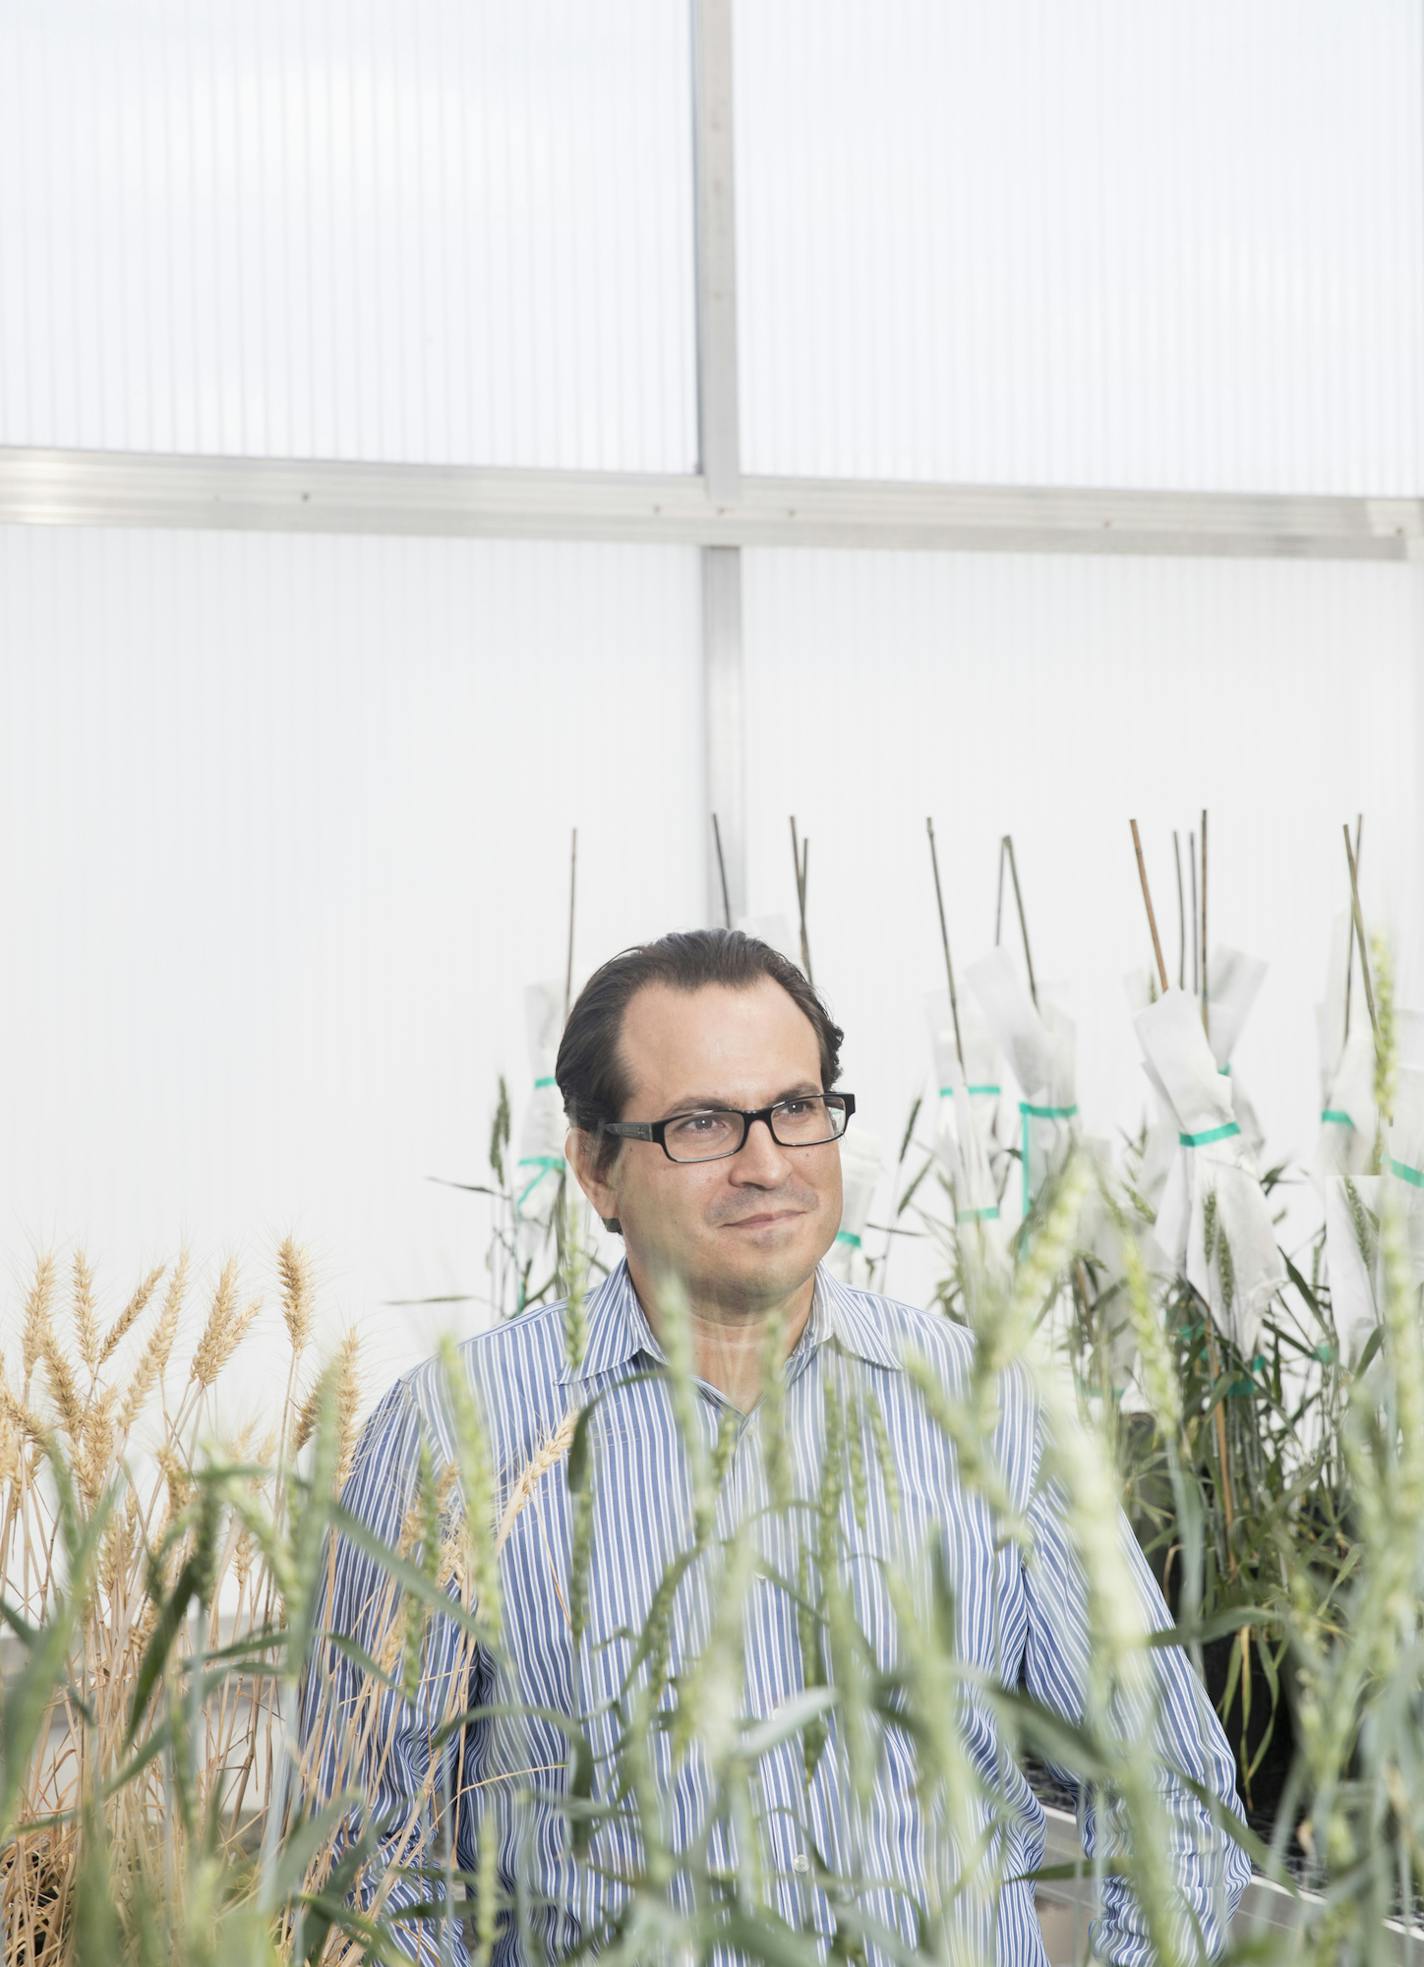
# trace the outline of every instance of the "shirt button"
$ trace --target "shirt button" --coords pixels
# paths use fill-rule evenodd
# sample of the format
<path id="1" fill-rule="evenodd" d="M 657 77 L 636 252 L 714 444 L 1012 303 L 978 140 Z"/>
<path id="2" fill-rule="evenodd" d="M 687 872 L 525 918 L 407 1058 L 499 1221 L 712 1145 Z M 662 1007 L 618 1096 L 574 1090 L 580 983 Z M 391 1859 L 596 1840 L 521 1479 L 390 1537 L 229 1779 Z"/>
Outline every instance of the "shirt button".
<path id="1" fill-rule="evenodd" d="M 804 1874 L 810 1871 L 810 1860 L 805 1852 L 797 1852 L 794 1856 L 792 1862 L 793 1870 L 800 1874 Z"/>

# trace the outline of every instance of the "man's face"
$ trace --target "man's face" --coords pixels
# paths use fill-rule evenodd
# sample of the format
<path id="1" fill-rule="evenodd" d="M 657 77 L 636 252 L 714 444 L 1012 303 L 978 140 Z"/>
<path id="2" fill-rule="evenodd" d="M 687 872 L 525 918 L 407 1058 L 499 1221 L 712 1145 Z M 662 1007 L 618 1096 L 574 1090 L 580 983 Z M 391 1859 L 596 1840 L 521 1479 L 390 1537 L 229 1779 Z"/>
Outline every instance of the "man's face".
<path id="1" fill-rule="evenodd" d="M 635 1276 L 649 1283 L 670 1272 L 681 1280 L 693 1301 L 751 1313 L 786 1299 L 807 1281 L 836 1236 L 843 1210 L 840 1153 L 837 1143 L 785 1148 L 757 1121 L 738 1154 L 705 1163 L 673 1163 L 655 1142 L 624 1141 L 613 1167 L 601 1182 L 583 1173 L 584 1186 L 602 1217 L 619 1219 Z M 652 1121 L 710 1105 L 753 1110 L 790 1096 L 822 1091 L 818 1039 L 811 1023 L 780 984 L 765 976 L 743 990 L 714 985 L 687 993 L 652 984 L 635 993 L 624 1014 L 619 1046 L 632 1091 L 622 1119 Z"/>

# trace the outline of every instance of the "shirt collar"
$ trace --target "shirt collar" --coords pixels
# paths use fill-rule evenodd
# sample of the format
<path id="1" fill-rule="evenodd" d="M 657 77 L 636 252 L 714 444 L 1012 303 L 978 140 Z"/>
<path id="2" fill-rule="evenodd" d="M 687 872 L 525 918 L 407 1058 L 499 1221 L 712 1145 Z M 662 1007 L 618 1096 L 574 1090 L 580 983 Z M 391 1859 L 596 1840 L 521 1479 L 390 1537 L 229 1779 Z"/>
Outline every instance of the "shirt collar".
<path id="1" fill-rule="evenodd" d="M 582 1362 L 577 1367 L 568 1365 L 556 1376 L 559 1384 L 584 1382 L 623 1367 L 642 1353 L 660 1362 L 665 1356 L 635 1291 L 624 1258 L 590 1296 L 585 1307 L 586 1341 Z M 810 1319 L 796 1349 L 816 1350 L 828 1339 L 835 1338 L 844 1349 L 871 1364 L 899 1371 L 902 1361 L 874 1313 L 874 1299 L 843 1285 L 821 1264 L 817 1269 Z"/>

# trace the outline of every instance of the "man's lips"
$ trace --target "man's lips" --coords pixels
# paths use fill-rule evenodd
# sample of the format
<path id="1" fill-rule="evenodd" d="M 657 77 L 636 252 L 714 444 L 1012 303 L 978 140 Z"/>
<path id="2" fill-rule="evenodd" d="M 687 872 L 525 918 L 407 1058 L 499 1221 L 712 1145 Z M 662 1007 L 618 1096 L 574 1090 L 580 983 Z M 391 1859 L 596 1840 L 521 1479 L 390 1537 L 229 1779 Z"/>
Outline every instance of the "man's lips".
<path id="1" fill-rule="evenodd" d="M 769 1226 L 776 1223 L 795 1219 L 805 1212 L 796 1210 L 761 1214 L 736 1220 L 723 1226 L 730 1227 L 753 1228 Z"/>

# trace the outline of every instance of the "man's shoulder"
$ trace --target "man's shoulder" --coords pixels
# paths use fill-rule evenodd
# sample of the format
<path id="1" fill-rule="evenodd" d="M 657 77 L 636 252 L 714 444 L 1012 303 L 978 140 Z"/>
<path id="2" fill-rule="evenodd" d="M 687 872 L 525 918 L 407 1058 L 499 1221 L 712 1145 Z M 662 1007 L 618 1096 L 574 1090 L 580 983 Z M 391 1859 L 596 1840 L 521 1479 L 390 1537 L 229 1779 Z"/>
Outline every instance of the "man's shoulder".
<path id="1" fill-rule="evenodd" d="M 975 1340 L 969 1330 L 941 1310 L 924 1308 L 875 1291 L 828 1279 L 840 1323 L 850 1336 L 879 1340 L 900 1364 L 916 1355 L 964 1369 L 972 1360 Z"/>
<path id="2" fill-rule="evenodd" d="M 851 1332 L 873 1335 L 901 1366 L 919 1358 L 950 1387 L 961 1387 L 973 1366 L 977 1342 L 974 1331 L 940 1307 L 926 1308 L 869 1290 L 835 1281 L 833 1287 L 842 1319 Z M 1001 1389 L 1012 1398 L 1032 1402 L 1029 1380 L 1017 1363 L 1012 1365 L 1001 1376 Z"/>
<path id="3" fill-rule="evenodd" d="M 514 1438 L 557 1423 L 565 1394 L 564 1303 L 544 1303 L 459 1339 L 454 1346 L 454 1366 L 477 1396 L 499 1456 L 518 1449 Z M 449 1452 L 450 1416 L 446 1356 L 437 1352 L 401 1375 L 387 1388 L 367 1422 L 368 1429 L 388 1435 L 408 1429 L 427 1432 L 439 1450 Z"/>

